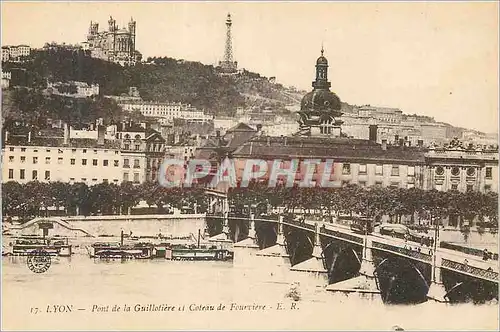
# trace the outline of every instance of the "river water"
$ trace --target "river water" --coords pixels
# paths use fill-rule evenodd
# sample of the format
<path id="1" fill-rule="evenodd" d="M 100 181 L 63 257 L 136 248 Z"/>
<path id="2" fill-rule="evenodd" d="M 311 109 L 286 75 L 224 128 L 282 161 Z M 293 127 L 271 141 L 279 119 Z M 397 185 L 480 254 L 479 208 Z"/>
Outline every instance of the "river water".
<path id="1" fill-rule="evenodd" d="M 302 295 L 297 303 L 285 296 L 290 290 L 290 284 L 273 282 L 253 276 L 251 271 L 237 268 L 227 262 L 196 262 L 159 260 L 131 261 L 96 261 L 78 253 L 70 258 L 55 258 L 47 273 L 35 274 L 28 269 L 25 257 L 3 257 L 2 265 L 2 329 L 51 330 L 125 329 L 129 330 L 156 329 L 273 330 L 277 329 L 306 330 L 375 330 L 390 331 L 397 325 L 407 330 L 495 330 L 498 326 L 498 307 L 492 304 L 480 305 L 464 304 L 452 305 L 429 302 L 417 305 L 393 306 L 383 304 L 378 300 L 363 299 L 356 295 L 333 294 L 321 288 L 309 288 L 302 284 L 298 287 Z M 174 307 L 174 311 L 135 311 L 150 306 Z M 252 310 L 230 310 L 232 302 L 237 305 L 260 306 Z M 54 312 L 54 305 L 71 306 L 71 312 Z M 112 312 L 114 304 L 120 308 L 120 312 Z"/>

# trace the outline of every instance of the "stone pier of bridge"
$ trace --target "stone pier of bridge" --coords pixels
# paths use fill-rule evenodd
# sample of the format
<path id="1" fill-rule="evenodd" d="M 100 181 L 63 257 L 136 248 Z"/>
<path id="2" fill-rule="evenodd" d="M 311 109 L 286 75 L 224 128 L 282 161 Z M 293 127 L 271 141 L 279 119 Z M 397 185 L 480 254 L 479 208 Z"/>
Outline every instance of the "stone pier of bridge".
<path id="1" fill-rule="evenodd" d="M 428 289 L 427 298 L 431 299 L 437 302 L 448 302 L 448 299 L 446 297 L 447 292 L 443 283 L 441 272 L 442 260 L 442 256 L 438 250 L 434 250 L 433 260 L 431 268 L 431 282 Z"/>
<path id="2" fill-rule="evenodd" d="M 244 268 L 251 269 L 258 268 L 258 263 L 256 260 L 256 254 L 260 249 L 257 240 L 256 236 L 255 223 L 255 214 L 251 212 L 250 218 L 247 238 L 238 242 L 233 245 L 234 258 L 233 259 L 233 265 L 238 268 Z"/>
<path id="3" fill-rule="evenodd" d="M 223 223 L 222 232 L 213 236 L 208 239 L 209 242 L 212 243 L 218 247 L 223 249 L 232 250 L 232 246 L 233 244 L 230 238 L 229 221 L 229 203 L 227 197 L 222 198 L 224 199 L 217 198 L 213 198 L 218 204 L 221 208 L 223 217 Z"/>
<path id="4" fill-rule="evenodd" d="M 277 237 L 275 245 L 261 250 L 256 253 L 256 255 L 259 261 L 260 267 L 272 280 L 279 282 L 286 282 L 288 281 L 290 265 L 291 265 L 290 256 L 287 252 L 283 227 L 283 221 L 284 217 L 280 215 L 278 220 L 277 233 Z"/>
<path id="5" fill-rule="evenodd" d="M 323 251 L 320 240 L 320 233 L 319 231 L 320 227 L 317 222 L 315 225 L 315 236 L 313 246 L 312 257 L 302 262 L 291 267 L 290 269 L 293 273 L 293 277 L 297 279 L 311 284 L 312 285 L 319 286 L 323 287 L 328 284 L 328 272 L 325 266 L 324 262 Z"/>
<path id="6" fill-rule="evenodd" d="M 347 293 L 357 293 L 373 297 L 380 294 L 380 290 L 376 282 L 375 271 L 376 270 L 373 258 L 372 247 L 372 241 L 369 237 L 365 236 L 363 244 L 361 264 L 359 274 L 357 277 L 338 282 L 327 286 L 326 290 L 333 292 Z"/>
<path id="7" fill-rule="evenodd" d="M 373 256 L 373 251 L 394 254 L 431 265 L 431 281 L 428 288 L 427 298 L 440 302 L 448 302 L 442 276 L 442 269 L 472 276 L 476 275 L 483 276 L 475 270 L 486 271 L 486 275 L 483 279 L 494 282 L 498 275 L 497 269 L 468 263 L 467 269 L 461 267 L 460 258 L 451 257 L 449 252 L 445 250 L 433 250 L 430 254 L 413 251 L 404 248 L 394 240 L 370 235 L 358 235 L 343 233 L 342 229 L 335 229 L 327 224 L 323 228 L 319 227 L 318 222 L 310 221 L 305 225 L 284 221 L 283 216 L 279 216 L 278 220 L 269 220 L 269 222 L 277 223 L 276 240 L 275 244 L 267 248 L 260 250 L 258 243 L 255 225 L 256 221 L 254 214 L 250 214 L 247 238 L 232 245 L 234 256 L 233 264 L 242 271 L 245 276 L 253 275 L 261 280 L 284 283 L 299 282 L 304 285 L 317 286 L 324 288 L 331 293 L 348 294 L 360 294 L 364 297 L 376 298 L 381 299 L 379 285 L 376 276 L 377 272 Z M 322 235 L 346 241 L 357 246 L 362 246 L 361 256 L 356 248 L 355 254 L 360 264 L 360 270 L 356 277 L 328 285 L 328 272 L 324 263 L 325 256 L 320 241 L 320 229 Z M 313 248 L 310 258 L 291 267 L 291 259 L 284 234 L 284 225 L 293 227 L 310 232 L 314 224 L 314 239 L 311 243 Z M 223 216 L 223 232 L 211 238 L 212 242 L 231 244 L 228 223 L 228 214 L 226 210 Z M 333 246 L 338 242 L 331 242 Z M 332 269 L 338 268 L 333 265 Z"/>

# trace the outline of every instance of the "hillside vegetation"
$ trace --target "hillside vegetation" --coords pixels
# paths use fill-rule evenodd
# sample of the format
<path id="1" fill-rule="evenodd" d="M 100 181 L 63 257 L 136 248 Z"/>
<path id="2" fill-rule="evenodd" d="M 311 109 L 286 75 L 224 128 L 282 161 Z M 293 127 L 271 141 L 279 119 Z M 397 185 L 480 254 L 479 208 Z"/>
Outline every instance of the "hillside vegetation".
<path id="1" fill-rule="evenodd" d="M 40 50 L 33 52 L 30 61 L 23 63 L 6 63 L 3 69 L 13 71 L 12 83 L 27 86 L 36 90 L 45 88 L 47 80 L 58 82 L 77 81 L 100 84 L 101 95 L 118 95 L 127 93 L 130 86 L 136 86 L 144 100 L 169 101 L 188 103 L 196 107 L 218 115 L 233 115 L 237 107 L 250 107 L 254 106 L 263 107 L 270 106 L 279 108 L 287 104 L 296 103 L 298 98 L 281 85 L 271 83 L 268 79 L 257 74 L 246 71 L 234 76 L 220 76 L 215 67 L 197 62 L 184 61 L 166 57 L 158 58 L 150 58 L 147 63 L 142 63 L 129 67 L 123 67 L 119 65 L 98 59 L 92 58 L 88 52 L 57 48 L 59 49 Z M 261 97 L 257 102 L 247 95 Z"/>

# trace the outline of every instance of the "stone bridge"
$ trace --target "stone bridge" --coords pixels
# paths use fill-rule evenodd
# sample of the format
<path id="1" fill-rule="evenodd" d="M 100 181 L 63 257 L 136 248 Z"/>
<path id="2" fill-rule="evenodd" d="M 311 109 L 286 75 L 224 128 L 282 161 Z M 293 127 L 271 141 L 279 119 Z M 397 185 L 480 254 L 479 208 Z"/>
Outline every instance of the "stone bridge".
<path id="1" fill-rule="evenodd" d="M 373 233 L 364 235 L 352 232 L 348 227 L 322 221 L 304 220 L 300 221 L 285 219 L 282 215 L 257 219 L 253 213 L 246 217 L 229 216 L 227 202 L 222 213 L 207 215 L 207 224 L 215 221 L 222 225 L 222 231 L 211 238 L 212 241 L 225 243 L 234 242 L 235 263 L 254 261 L 252 257 L 280 257 L 289 263 L 288 268 L 292 271 L 309 273 L 314 275 L 328 284 L 325 289 L 336 292 L 382 293 L 383 298 L 389 300 L 390 295 L 388 289 L 407 287 L 410 292 L 419 287 L 425 297 L 444 302 L 469 296 L 467 300 L 474 299 L 474 294 L 480 292 L 479 297 L 494 298 L 498 299 L 498 261 L 494 260 L 484 261 L 479 257 L 440 247 L 432 248 L 415 243 Z M 349 259 L 351 267 L 347 276 L 338 276 L 338 273 Z M 414 280 L 404 281 L 411 274 Z M 401 279 L 398 287 L 395 279 Z M 282 260 L 278 260 L 276 264 L 282 264 Z"/>

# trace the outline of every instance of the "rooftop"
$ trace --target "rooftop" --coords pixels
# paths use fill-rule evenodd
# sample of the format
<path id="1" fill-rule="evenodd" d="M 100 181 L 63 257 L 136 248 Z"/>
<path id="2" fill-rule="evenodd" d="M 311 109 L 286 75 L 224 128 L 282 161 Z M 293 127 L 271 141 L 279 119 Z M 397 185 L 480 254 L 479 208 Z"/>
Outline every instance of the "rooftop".
<path id="1" fill-rule="evenodd" d="M 9 141 L 4 145 L 15 146 L 29 146 L 52 147 L 65 147 L 63 137 L 33 137 L 29 143 L 26 135 L 13 135 L 9 137 Z M 76 148 L 89 148 L 112 149 L 120 149 L 120 141 L 116 140 L 104 140 L 104 144 L 99 145 L 97 139 L 82 139 L 70 139 L 67 147 Z"/>
<path id="2" fill-rule="evenodd" d="M 282 158 L 316 158 L 327 159 L 348 160 L 352 159 L 370 161 L 397 161 L 400 163 L 417 163 L 424 162 L 425 150 L 417 147 L 388 146 L 385 150 L 377 143 L 367 140 L 344 138 L 295 137 L 285 137 L 281 138 L 262 136 L 253 139 L 245 143 L 233 153 L 234 156 L 249 157 L 268 159 L 271 157 Z"/>

